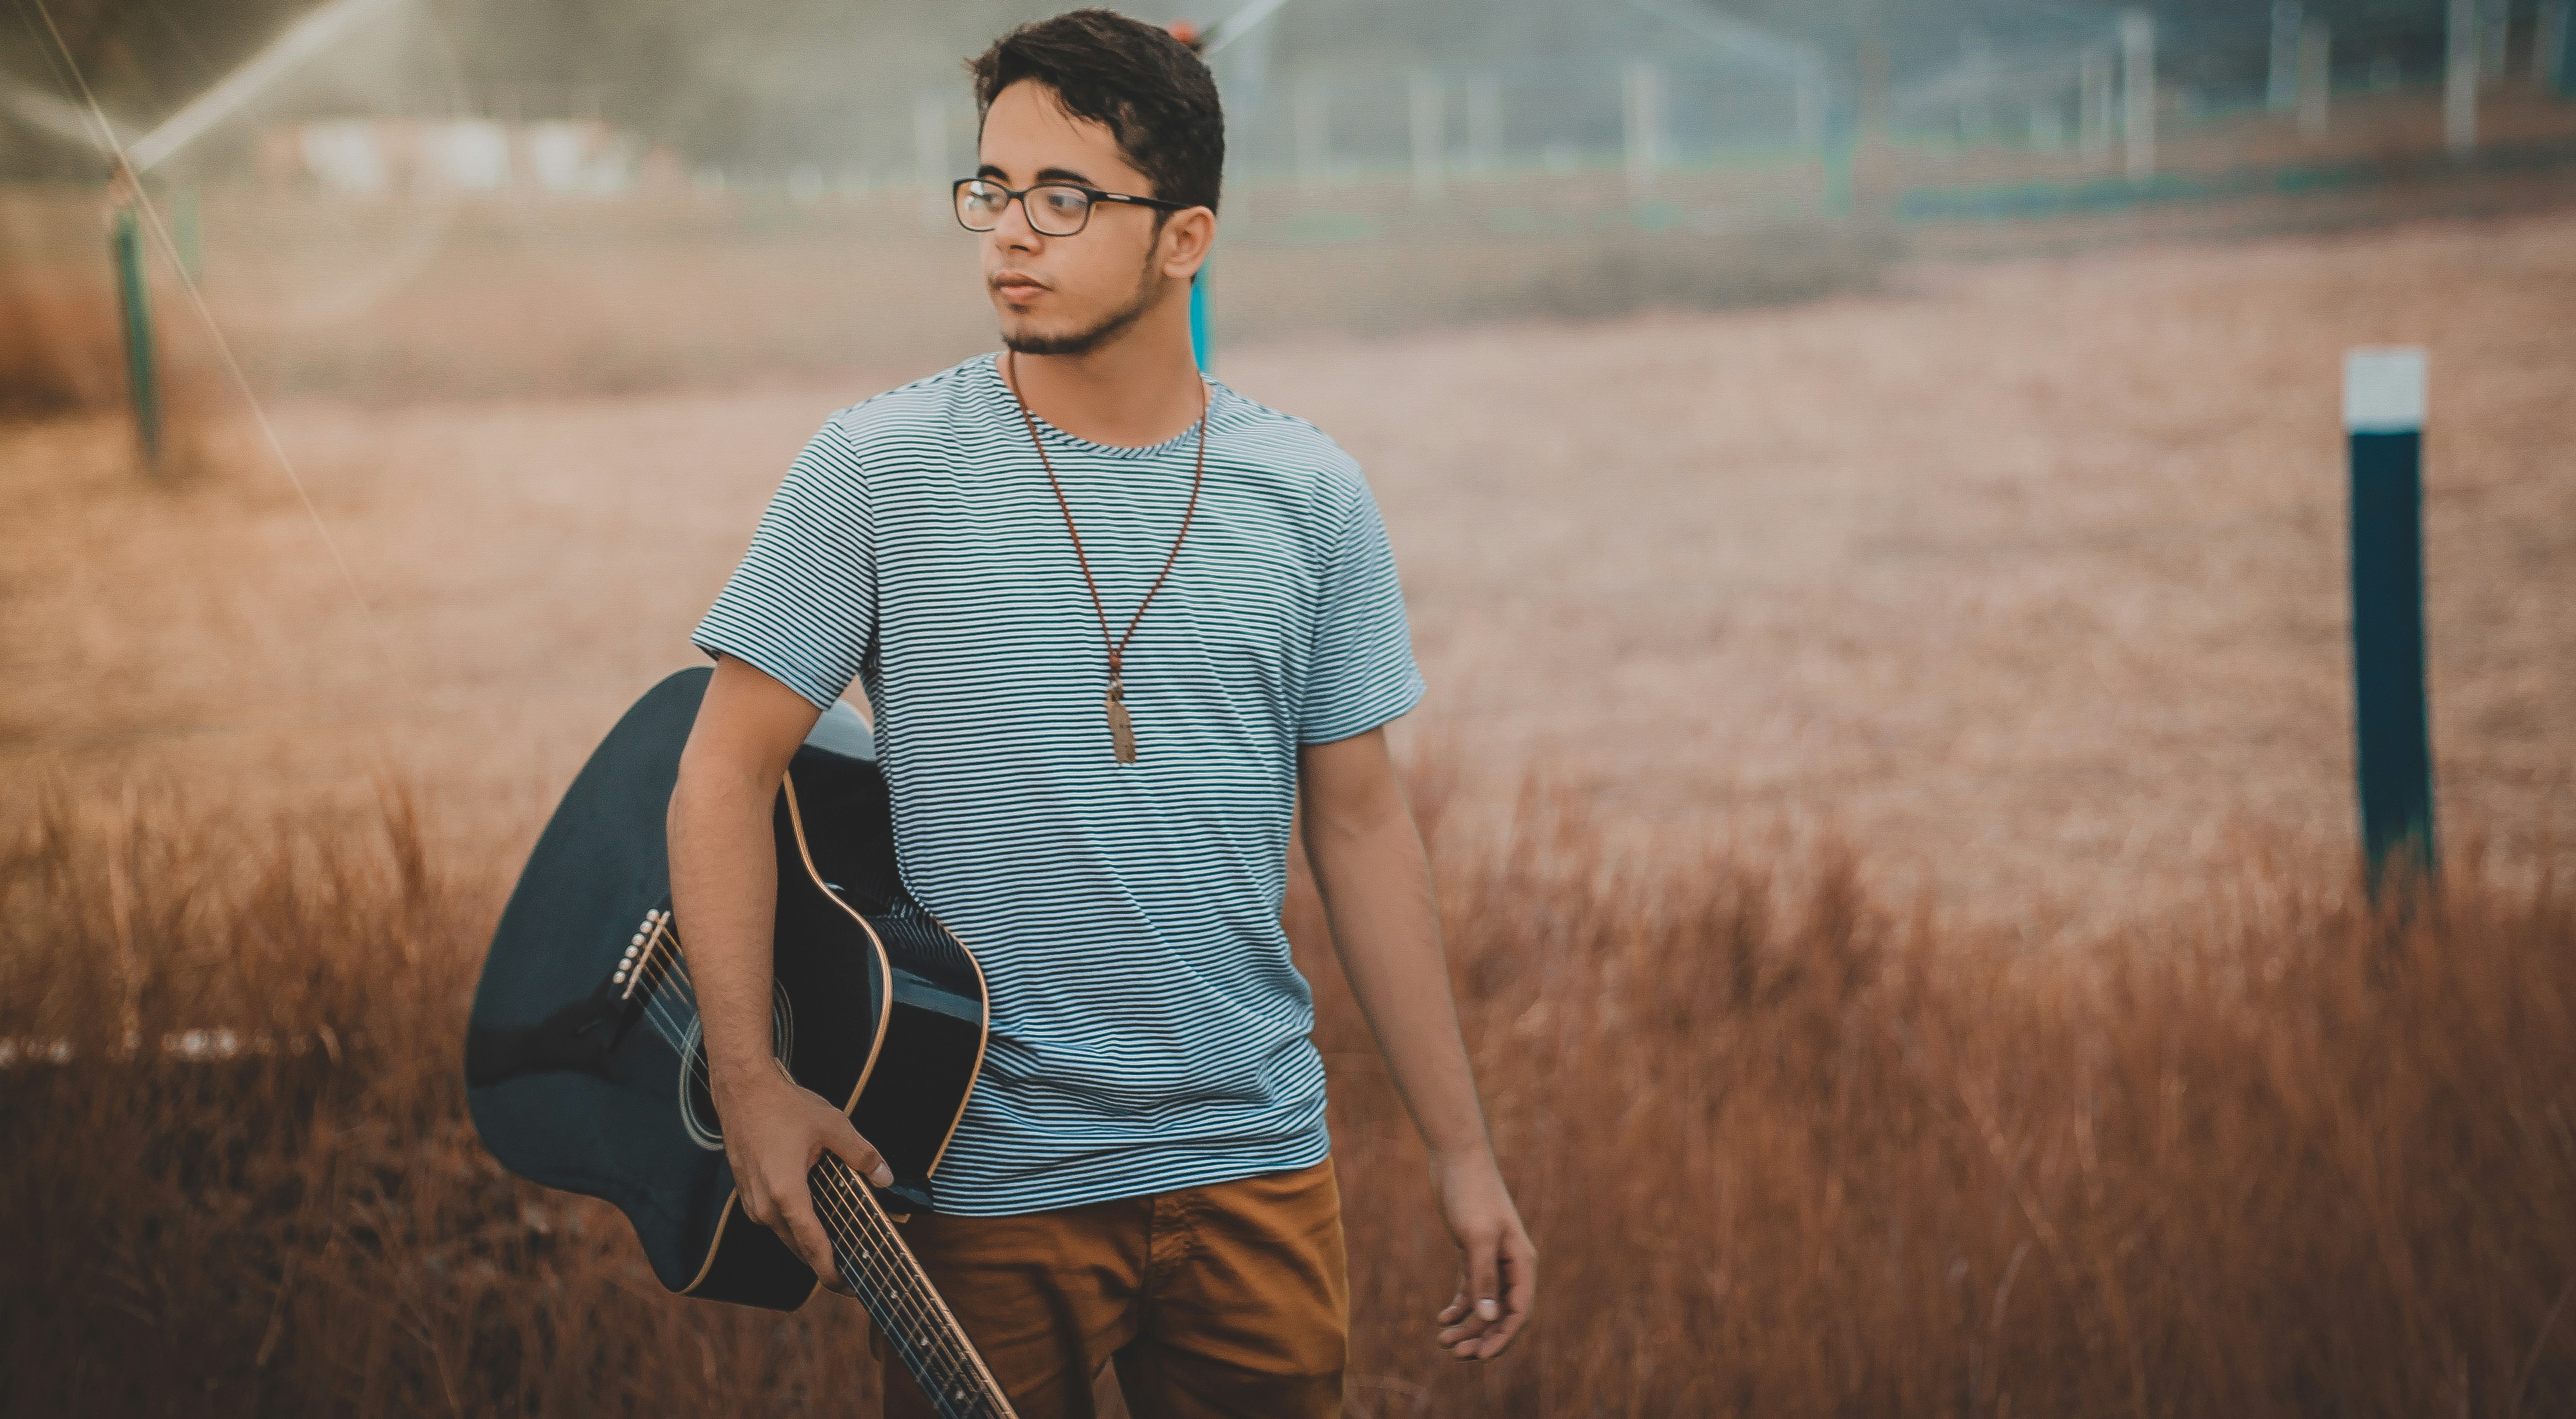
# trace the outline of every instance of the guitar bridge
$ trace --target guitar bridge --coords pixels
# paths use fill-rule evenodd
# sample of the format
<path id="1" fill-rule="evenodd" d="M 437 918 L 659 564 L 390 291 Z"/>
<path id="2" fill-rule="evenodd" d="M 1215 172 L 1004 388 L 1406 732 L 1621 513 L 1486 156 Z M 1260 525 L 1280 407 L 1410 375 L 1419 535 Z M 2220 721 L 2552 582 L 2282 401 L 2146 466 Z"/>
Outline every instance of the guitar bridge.
<path id="1" fill-rule="evenodd" d="M 655 908 L 647 913 L 633 934 L 618 966 L 612 975 L 611 984 L 619 987 L 620 1001 L 632 1000 L 641 986 L 649 995 L 669 973 L 676 941 L 671 914 L 667 909 Z"/>

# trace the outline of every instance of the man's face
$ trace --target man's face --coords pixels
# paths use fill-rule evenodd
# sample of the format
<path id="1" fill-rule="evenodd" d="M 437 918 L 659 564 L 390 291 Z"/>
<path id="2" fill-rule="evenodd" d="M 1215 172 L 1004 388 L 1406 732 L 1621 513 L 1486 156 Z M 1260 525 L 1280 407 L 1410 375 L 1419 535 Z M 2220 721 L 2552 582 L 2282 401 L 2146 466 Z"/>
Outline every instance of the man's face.
<path id="1" fill-rule="evenodd" d="M 1082 353 L 1112 339 L 1179 285 L 1160 269 L 1166 254 L 1154 209 L 1119 203 L 1094 203 L 1085 229 L 1073 236 L 1050 236 L 1031 229 L 1023 202 L 1013 201 L 994 230 L 983 234 L 983 271 L 1007 348 L 1034 355 Z M 1047 87 L 1025 79 L 1001 91 L 987 111 L 980 138 L 978 175 L 1016 189 L 1052 180 L 1137 196 L 1158 196 L 1124 157 L 1107 126 L 1068 115 Z"/>

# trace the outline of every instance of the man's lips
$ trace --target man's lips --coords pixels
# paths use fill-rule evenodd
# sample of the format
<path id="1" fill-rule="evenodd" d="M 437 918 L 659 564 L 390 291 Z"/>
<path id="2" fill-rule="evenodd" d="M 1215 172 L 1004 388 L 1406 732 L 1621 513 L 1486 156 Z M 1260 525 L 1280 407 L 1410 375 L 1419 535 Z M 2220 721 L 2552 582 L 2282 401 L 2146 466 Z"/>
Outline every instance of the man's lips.
<path id="1" fill-rule="evenodd" d="M 1006 299 L 1015 303 L 1024 303 L 1040 292 L 1049 289 L 1044 283 L 1025 273 L 1015 272 L 1002 272 L 989 279 L 991 287 Z"/>

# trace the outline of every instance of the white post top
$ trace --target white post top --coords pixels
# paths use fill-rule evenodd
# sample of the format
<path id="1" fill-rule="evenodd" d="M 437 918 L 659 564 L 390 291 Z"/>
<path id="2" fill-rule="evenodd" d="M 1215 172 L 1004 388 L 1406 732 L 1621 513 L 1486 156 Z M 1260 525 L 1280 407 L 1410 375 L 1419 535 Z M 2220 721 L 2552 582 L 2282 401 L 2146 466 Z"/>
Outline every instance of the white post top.
<path id="1" fill-rule="evenodd" d="M 2419 347 L 2361 347 L 2346 353 L 2344 391 L 2344 421 L 2348 433 L 2418 432 L 2424 428 L 2427 406 L 2427 365 L 2425 351 Z"/>

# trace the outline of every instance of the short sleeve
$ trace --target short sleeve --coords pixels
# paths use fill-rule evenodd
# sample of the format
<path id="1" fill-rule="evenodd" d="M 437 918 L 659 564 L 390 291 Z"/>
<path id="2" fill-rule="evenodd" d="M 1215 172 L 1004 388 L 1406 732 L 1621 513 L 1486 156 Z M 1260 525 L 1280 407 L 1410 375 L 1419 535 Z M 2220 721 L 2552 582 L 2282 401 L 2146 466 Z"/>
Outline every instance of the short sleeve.
<path id="1" fill-rule="evenodd" d="M 1313 648 L 1298 714 L 1298 739 L 1303 744 L 1323 743 L 1365 733 L 1409 711 L 1423 695 L 1426 686 L 1414 660 L 1402 592 L 1393 555 L 1378 505 L 1362 482 L 1328 546 L 1320 580 Z"/>
<path id="2" fill-rule="evenodd" d="M 819 708 L 829 708 L 856 678 L 875 635 L 876 580 L 872 515 L 865 470 L 838 418 L 826 423 L 795 459 L 755 530 L 749 549 L 690 639 L 708 654 L 732 655 L 771 676 Z"/>

